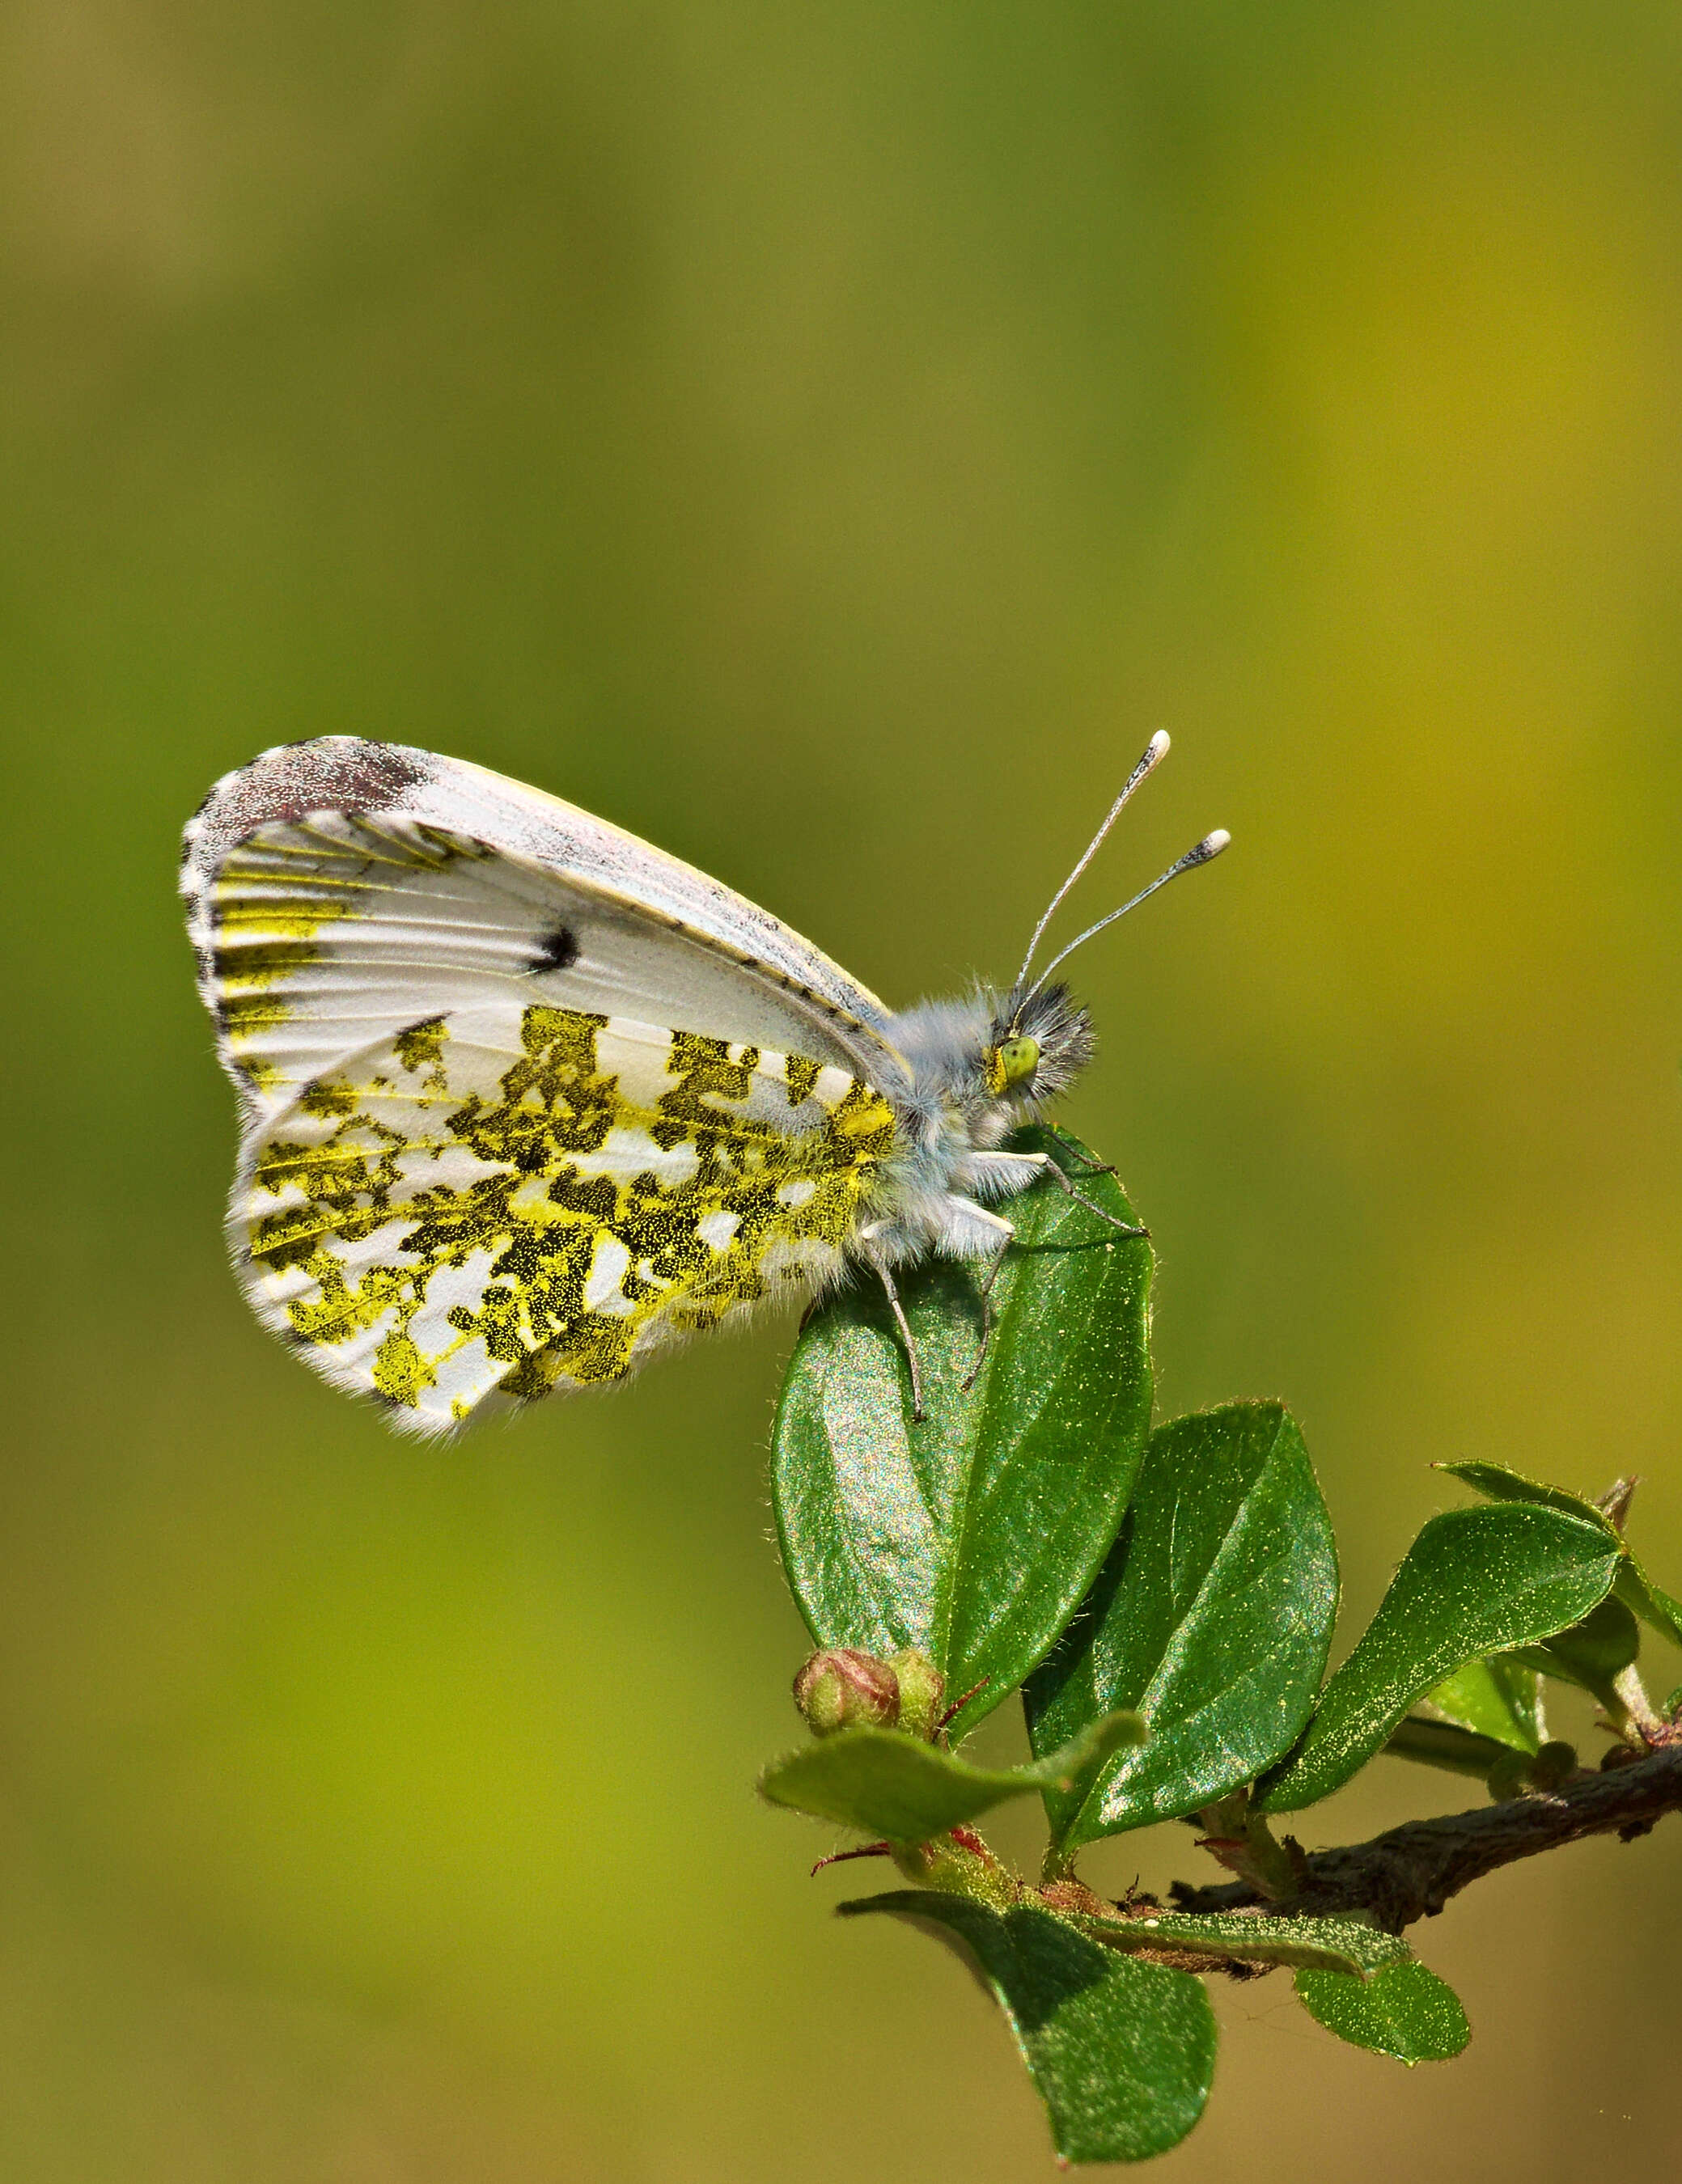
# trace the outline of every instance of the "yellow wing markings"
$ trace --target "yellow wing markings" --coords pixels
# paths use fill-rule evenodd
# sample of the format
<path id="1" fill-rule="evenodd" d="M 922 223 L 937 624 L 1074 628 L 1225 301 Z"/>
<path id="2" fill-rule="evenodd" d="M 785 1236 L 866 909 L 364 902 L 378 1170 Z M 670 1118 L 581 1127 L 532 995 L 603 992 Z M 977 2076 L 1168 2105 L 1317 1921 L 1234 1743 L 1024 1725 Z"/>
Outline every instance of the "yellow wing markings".
<path id="1" fill-rule="evenodd" d="M 247 1048 L 294 1020 L 298 1007 L 287 990 L 326 956 L 323 936 L 348 923 L 360 923 L 370 942 L 382 941 L 376 897 L 384 894 L 399 901 L 407 890 L 401 882 L 368 877 L 381 866 L 394 872 L 442 874 L 459 858 L 480 860 L 492 854 L 478 844 L 420 824 L 398 835 L 348 814 L 333 828 L 302 821 L 259 828 L 223 863 L 212 893 L 212 970 L 217 1017 L 231 1049 Z M 426 916 L 388 919 L 387 925 L 429 928 L 430 950 L 440 927 L 458 926 L 487 944 L 521 929 L 512 922 L 442 919 L 431 904 Z M 235 1059 L 248 1082 L 260 1090 L 276 1089 L 285 1075 L 272 1060 L 239 1053 Z"/>
<path id="2" fill-rule="evenodd" d="M 451 859 L 451 851 L 430 858 L 404 837 L 384 833 L 351 815 L 344 815 L 343 823 L 348 828 L 351 839 L 306 820 L 292 823 L 292 831 L 319 848 L 306 848 L 298 854 L 328 856 L 337 861 L 389 866 L 404 870 L 424 869 L 443 870 Z M 253 838 L 265 848 L 270 845 L 260 834 Z"/>

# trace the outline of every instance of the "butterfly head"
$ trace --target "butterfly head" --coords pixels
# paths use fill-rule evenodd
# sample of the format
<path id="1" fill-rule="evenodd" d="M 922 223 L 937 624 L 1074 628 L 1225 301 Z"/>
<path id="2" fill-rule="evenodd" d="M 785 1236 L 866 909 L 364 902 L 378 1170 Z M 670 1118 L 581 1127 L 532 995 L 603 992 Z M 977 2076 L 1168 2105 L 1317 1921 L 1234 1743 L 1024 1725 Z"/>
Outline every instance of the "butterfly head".
<path id="1" fill-rule="evenodd" d="M 1020 985 L 1004 994 L 982 984 L 961 999 L 922 1001 L 890 1021 L 887 1034 L 907 1062 L 919 1104 L 928 1118 L 963 1117 L 971 1143 L 990 1145 L 1067 1087 L 1094 1051 L 1088 1012 L 1071 1000 L 1067 988 L 1058 983 L 1031 993 Z"/>
<path id="2" fill-rule="evenodd" d="M 1094 1042 L 1088 1012 L 1072 1000 L 1067 988 L 1059 984 L 1029 992 L 1019 986 L 1008 995 L 994 1012 L 980 1060 L 982 1078 L 989 1099 L 1016 1109 L 1059 1095 L 1092 1057 Z"/>
<path id="3" fill-rule="evenodd" d="M 1041 1103 L 1061 1094 L 1091 1058 L 1094 1045 L 1088 1012 L 1072 1000 L 1066 986 L 1051 983 L 1052 975 L 1073 951 L 1179 875 L 1209 861 L 1227 846 L 1229 837 L 1220 828 L 1206 836 L 1148 886 L 1069 942 L 1030 984 L 1030 973 L 1036 952 L 1056 910 L 1096 853 L 1122 808 L 1169 749 L 1166 733 L 1154 734 L 1096 834 L 1054 897 L 1036 927 L 1016 983 L 1000 1005 L 989 1010 L 990 1021 L 972 1072 L 971 1099 L 979 1094 L 994 1118 L 991 1127 L 1004 1128 Z"/>

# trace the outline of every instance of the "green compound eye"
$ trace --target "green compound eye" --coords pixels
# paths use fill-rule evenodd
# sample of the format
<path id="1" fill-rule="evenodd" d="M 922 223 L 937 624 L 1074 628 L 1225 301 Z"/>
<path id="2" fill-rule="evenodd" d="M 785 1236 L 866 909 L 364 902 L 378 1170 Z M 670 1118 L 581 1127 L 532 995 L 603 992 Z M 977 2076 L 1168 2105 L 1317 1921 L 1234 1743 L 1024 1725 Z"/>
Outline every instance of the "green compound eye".
<path id="1" fill-rule="evenodd" d="M 1028 1037 L 1016 1037 L 1002 1043 L 994 1051 L 989 1076 L 997 1081 L 994 1088 L 999 1093 L 1033 1076 L 1041 1056 L 1039 1041 Z"/>

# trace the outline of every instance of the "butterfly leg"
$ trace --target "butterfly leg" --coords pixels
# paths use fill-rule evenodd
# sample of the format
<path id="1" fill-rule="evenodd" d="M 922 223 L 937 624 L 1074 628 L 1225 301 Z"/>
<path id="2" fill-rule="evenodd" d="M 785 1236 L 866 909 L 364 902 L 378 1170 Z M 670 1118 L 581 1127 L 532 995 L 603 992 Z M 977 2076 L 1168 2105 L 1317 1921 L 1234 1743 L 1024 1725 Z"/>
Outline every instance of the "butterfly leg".
<path id="1" fill-rule="evenodd" d="M 1137 1239 L 1149 1238 L 1150 1232 L 1147 1227 L 1123 1221 L 1075 1187 L 1055 1163 L 1051 1163 L 1050 1172 L 1057 1180 L 1067 1196 L 1104 1220 L 1124 1236 Z"/>
<path id="2" fill-rule="evenodd" d="M 918 1354 L 915 1340 L 892 1276 L 885 1260 L 872 1256 L 872 1264 L 882 1283 L 890 1308 L 905 1345 L 909 1368 L 913 1405 L 912 1414 L 914 1421 L 922 1422 L 925 1417 Z"/>
<path id="3" fill-rule="evenodd" d="M 994 1317 L 992 1302 L 992 1291 L 1014 1238 L 1014 1234 L 1005 1236 L 981 1288 L 982 1329 L 977 1351 L 969 1373 L 961 1384 L 963 1390 L 967 1393 L 973 1386 L 986 1357 Z"/>
<path id="4" fill-rule="evenodd" d="M 883 1222 L 872 1223 L 860 1233 L 859 1240 L 865 1256 L 882 1284 L 888 1305 L 905 1347 L 911 1387 L 914 1421 L 922 1422 L 925 1416 L 918 1351 L 885 1255 L 878 1247 L 878 1239 L 890 1224 Z"/>
<path id="5" fill-rule="evenodd" d="M 1078 1189 L 1061 1166 L 1046 1154 L 1011 1156 L 1034 1162 L 1040 1173 L 1049 1178 L 1071 1199 L 1100 1217 L 1125 1235 L 1139 1238 L 1147 1237 L 1150 1233 L 1146 1228 L 1122 1221 Z M 1085 1173 L 1114 1173 L 1111 1167 L 1081 1171 Z"/>

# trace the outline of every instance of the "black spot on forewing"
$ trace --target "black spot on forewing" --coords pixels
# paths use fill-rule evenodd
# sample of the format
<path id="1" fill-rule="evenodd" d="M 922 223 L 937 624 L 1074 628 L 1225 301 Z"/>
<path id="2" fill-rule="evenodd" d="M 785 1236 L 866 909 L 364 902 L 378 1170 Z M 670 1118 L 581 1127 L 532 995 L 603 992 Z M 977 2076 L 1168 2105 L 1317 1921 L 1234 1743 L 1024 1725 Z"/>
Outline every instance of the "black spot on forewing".
<path id="1" fill-rule="evenodd" d="M 577 936 L 565 925 L 559 925 L 539 942 L 529 967 L 531 972 L 536 974 L 551 971 L 564 971 L 572 967 L 578 960 L 580 950 Z"/>

